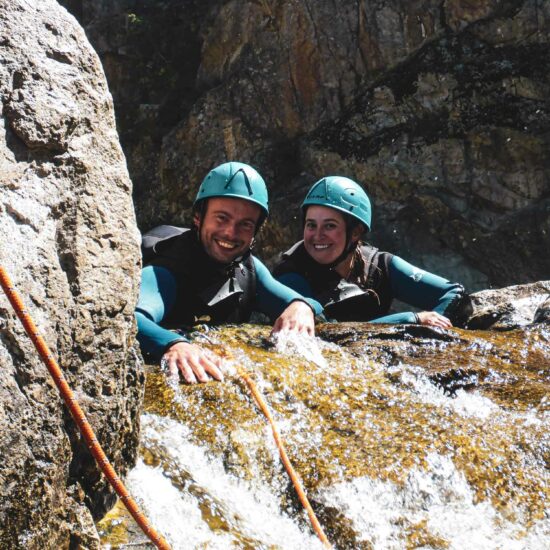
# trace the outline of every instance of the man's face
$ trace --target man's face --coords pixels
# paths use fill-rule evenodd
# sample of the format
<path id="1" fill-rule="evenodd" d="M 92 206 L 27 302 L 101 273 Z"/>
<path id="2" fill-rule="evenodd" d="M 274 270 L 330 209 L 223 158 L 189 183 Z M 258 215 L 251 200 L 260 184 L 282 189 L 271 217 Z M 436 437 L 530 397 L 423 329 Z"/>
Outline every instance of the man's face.
<path id="1" fill-rule="evenodd" d="M 201 219 L 198 213 L 195 214 L 194 222 L 198 229 L 201 243 L 209 256 L 218 262 L 228 264 L 236 258 L 244 254 L 250 247 L 255 234 L 256 226 L 260 216 L 261 210 L 259 206 L 249 201 L 236 198 L 215 197 L 208 200 L 206 211 Z"/>

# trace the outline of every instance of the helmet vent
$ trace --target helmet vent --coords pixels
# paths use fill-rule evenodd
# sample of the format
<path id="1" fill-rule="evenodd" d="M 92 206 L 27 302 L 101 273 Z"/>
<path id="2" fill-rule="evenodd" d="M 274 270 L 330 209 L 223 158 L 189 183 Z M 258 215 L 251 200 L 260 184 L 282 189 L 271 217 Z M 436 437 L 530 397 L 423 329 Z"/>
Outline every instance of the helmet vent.
<path id="1" fill-rule="evenodd" d="M 241 168 L 235 172 L 227 181 L 227 182 L 224 187 L 225 189 L 229 188 L 232 181 L 239 173 L 242 173 L 248 192 L 249 196 L 253 196 L 253 190 L 247 175 L 243 168 Z"/>

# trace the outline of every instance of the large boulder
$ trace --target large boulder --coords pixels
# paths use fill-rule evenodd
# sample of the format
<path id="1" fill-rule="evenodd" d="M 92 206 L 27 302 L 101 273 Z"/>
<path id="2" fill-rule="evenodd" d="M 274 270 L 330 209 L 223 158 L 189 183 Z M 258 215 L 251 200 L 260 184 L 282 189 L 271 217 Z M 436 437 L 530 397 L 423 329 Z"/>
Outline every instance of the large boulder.
<path id="1" fill-rule="evenodd" d="M 300 231 L 297 208 L 306 188 L 322 175 L 339 173 L 359 180 L 374 201 L 373 242 L 425 268 L 465 283 L 471 291 L 545 279 L 550 271 L 550 211 L 548 149 L 550 114 L 548 103 L 550 64 L 548 4 L 530 0 L 519 1 L 485 0 L 475 3 L 464 0 L 410 2 L 405 0 L 318 2 L 222 0 L 180 2 L 176 0 L 97 2 L 93 0 L 63 0 L 80 19 L 102 59 L 116 103 L 122 139 L 135 188 L 138 223 L 144 229 L 161 222 L 185 223 L 195 190 L 210 167 L 229 158 L 255 164 L 270 182 L 273 215 L 258 250 L 267 260 L 295 240 Z"/>
<path id="2" fill-rule="evenodd" d="M 469 329 L 484 329 L 505 330 L 523 327 L 535 323 L 543 323 L 550 320 L 550 281 L 540 281 L 536 283 L 521 285 L 517 285 L 500 289 L 493 289 L 481 291 L 473 294 L 472 299 L 474 310 L 467 323 Z"/>
<path id="3" fill-rule="evenodd" d="M 53 0 L 34 2 L 12 0 L 0 2 L 0 110 L 0 185 L 2 196 L 0 208 L 0 264 L 6 268 L 41 332 L 64 372 L 108 457 L 122 474 L 135 461 L 139 427 L 138 410 L 142 400 L 143 371 L 135 350 L 133 313 L 139 281 L 139 248 L 131 195 L 131 185 L 116 131 L 112 100 L 99 59 L 75 19 Z M 0 293 L 0 530 L 0 548 L 97 548 L 99 543 L 93 519 L 102 515 L 115 499 L 86 448 L 53 383 L 3 293 Z"/>

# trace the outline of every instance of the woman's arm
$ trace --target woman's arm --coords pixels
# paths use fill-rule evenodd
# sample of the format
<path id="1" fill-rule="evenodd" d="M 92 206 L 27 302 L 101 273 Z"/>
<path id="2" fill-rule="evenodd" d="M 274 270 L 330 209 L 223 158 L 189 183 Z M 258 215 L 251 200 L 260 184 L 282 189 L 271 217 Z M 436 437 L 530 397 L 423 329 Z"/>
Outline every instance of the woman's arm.
<path id="1" fill-rule="evenodd" d="M 391 286 L 394 297 L 404 302 L 414 306 L 424 311 L 431 311 L 449 318 L 454 323 L 468 314 L 468 305 L 471 309 L 469 298 L 460 284 L 451 282 L 441 277 L 418 268 L 397 256 L 393 256 L 389 268 Z M 424 316 L 429 319 L 429 315 Z"/>

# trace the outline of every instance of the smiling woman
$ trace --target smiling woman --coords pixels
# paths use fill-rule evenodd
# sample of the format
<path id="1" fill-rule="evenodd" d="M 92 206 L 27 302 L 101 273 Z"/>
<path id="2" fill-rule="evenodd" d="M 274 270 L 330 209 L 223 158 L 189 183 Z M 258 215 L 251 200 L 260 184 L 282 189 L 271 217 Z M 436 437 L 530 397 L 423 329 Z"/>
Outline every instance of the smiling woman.
<path id="1" fill-rule="evenodd" d="M 344 259 L 348 252 L 347 248 L 347 227 L 344 215 L 333 209 L 323 206 L 312 205 L 308 208 L 304 226 L 304 247 L 308 254 L 316 261 L 321 264 L 338 266 L 340 258 Z M 351 242 L 357 242 L 363 232 L 362 224 L 356 224 L 352 231 Z M 344 265 L 339 268 L 344 271 L 349 271 L 348 266 Z M 342 276 L 346 276 L 350 273 L 342 273 Z"/>
<path id="2" fill-rule="evenodd" d="M 326 317 L 341 321 L 369 321 L 381 323 L 417 323 L 445 328 L 463 324 L 472 310 L 471 301 L 462 286 L 415 267 L 399 257 L 383 252 L 361 241 L 361 236 L 371 228 L 371 203 L 365 191 L 355 181 L 339 176 L 330 176 L 322 179 L 313 185 L 302 204 L 304 225 L 303 239 L 286 252 L 274 272 L 279 281 L 305 296 L 313 297 L 323 305 Z M 394 297 L 423 311 L 418 313 L 406 312 L 387 315 Z"/>

